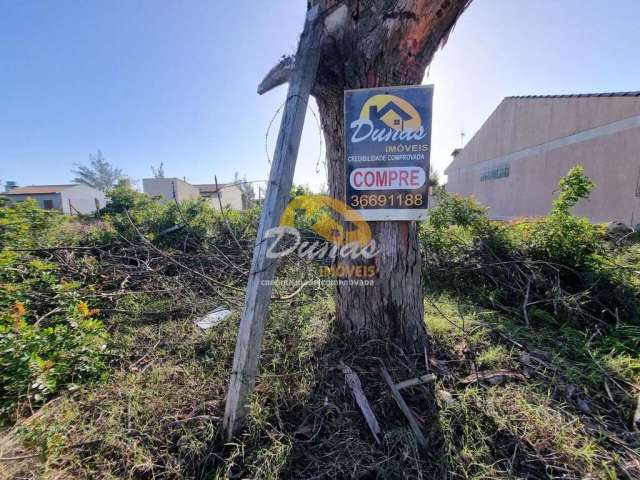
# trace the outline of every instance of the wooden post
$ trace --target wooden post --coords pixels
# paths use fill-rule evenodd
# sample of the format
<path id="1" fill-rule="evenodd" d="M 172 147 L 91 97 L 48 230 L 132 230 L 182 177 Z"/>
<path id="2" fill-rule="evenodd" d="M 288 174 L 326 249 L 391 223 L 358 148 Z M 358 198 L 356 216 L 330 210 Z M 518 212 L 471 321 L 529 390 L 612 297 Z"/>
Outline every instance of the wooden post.
<path id="1" fill-rule="evenodd" d="M 319 6 L 315 5 L 307 11 L 304 28 L 295 58 L 295 66 L 291 76 L 265 198 L 247 286 L 245 301 L 234 357 L 223 424 L 227 440 L 231 440 L 241 427 L 246 414 L 246 403 L 254 388 L 265 322 L 269 306 L 276 266 L 274 259 L 266 258 L 266 252 L 271 242 L 264 239 L 265 232 L 279 224 L 280 219 L 290 195 L 298 150 L 309 96 L 315 81 L 320 54 L 320 45 L 322 34 L 322 23 L 319 17 Z"/>
<path id="2" fill-rule="evenodd" d="M 222 214 L 224 214 L 223 204 L 222 203 L 220 191 L 218 184 L 217 177 L 218 176 L 214 175 L 214 179 L 216 191 L 216 194 L 218 198 L 219 207 Z"/>

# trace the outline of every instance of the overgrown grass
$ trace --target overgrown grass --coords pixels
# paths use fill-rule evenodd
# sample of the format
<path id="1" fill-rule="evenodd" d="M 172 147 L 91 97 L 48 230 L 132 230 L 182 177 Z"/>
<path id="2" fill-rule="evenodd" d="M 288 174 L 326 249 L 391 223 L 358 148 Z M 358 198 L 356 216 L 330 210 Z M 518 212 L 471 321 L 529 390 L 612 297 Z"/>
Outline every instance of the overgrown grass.
<path id="1" fill-rule="evenodd" d="M 274 308 L 266 332 L 261 374 L 251 404 L 247 428 L 235 443 L 225 445 L 220 429 L 227 380 L 235 341 L 237 314 L 223 325 L 204 333 L 189 320 L 179 319 L 131 327 L 130 319 L 115 319 L 113 337 L 122 347 L 119 364 L 107 384 L 67 396 L 45 407 L 36 417 L 14 429 L 12 436 L 40 457 L 23 461 L 33 478 L 348 478 L 352 477 L 381 478 L 634 478 L 639 467 L 628 428 L 632 405 L 608 401 L 597 364 L 585 353 L 582 331 L 570 330 L 552 340 L 556 325 L 533 329 L 511 324 L 505 316 L 464 304 L 462 299 L 448 296 L 427 297 L 425 319 L 431 335 L 431 368 L 439 377 L 434 389 L 410 389 L 403 393 L 428 434 L 429 450 L 421 451 L 380 376 L 377 366 L 384 361 L 397 381 L 424 372 L 424 363 L 404 356 L 394 345 L 381 342 L 364 344 L 343 339 L 332 327 L 332 301 L 324 296 L 304 297 Z M 356 371 L 383 429 L 382 445 L 377 447 L 337 367 L 342 360 Z M 612 378 L 622 383 L 630 358 L 637 360 L 637 354 L 605 351 L 604 345 L 615 341 L 610 337 L 602 344 L 592 340 L 597 361 L 623 364 L 620 377 L 611 369 Z M 466 380 L 471 374 L 494 370 L 516 371 L 523 378 L 503 378 L 496 384 Z M 588 415 L 578 408 L 578 399 L 587 399 L 592 409 Z M 569 397 L 563 386 L 573 384 L 577 392 Z M 574 364 L 571 358 L 581 358 L 584 363 Z M 533 358 L 524 364 L 524 353 Z"/>
<path id="2" fill-rule="evenodd" d="M 630 353 L 640 334 L 633 325 L 620 325 L 616 332 L 597 336 L 569 324 L 559 328 L 555 320 L 532 328 L 501 314 L 465 303 L 465 298 L 436 295 L 426 302 L 426 320 L 431 333 L 436 369 L 443 380 L 439 385 L 454 396 L 440 413 L 450 464 L 458 464 L 461 478 L 515 477 L 524 478 L 542 478 L 557 476 L 563 478 L 632 478 L 640 472 L 637 438 L 630 427 L 636 400 L 635 366 L 640 356 L 638 349 Z M 475 372 L 504 371 L 522 374 L 516 377 L 498 376 L 497 385 L 482 381 L 469 383 L 466 379 Z M 447 379 L 464 379 L 462 384 L 447 385 Z M 622 366 L 617 371 L 612 365 Z"/>

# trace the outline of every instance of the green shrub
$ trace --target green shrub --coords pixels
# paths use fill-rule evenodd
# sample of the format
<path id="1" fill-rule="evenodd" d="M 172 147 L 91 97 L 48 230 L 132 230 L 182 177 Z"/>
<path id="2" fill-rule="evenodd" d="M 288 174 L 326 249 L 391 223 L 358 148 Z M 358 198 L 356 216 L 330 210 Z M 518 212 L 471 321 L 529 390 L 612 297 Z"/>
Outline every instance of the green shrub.
<path id="1" fill-rule="evenodd" d="M 98 313 L 91 310 L 82 302 L 68 311 L 66 317 L 60 317 L 48 322 L 49 326 L 28 323 L 25 319 L 27 311 L 18 301 L 10 311 L 5 311 L 0 318 L 0 424 L 8 422 L 21 402 L 28 401 L 32 407 L 39 405 L 63 389 L 74 389 L 80 384 L 103 380 L 106 376 L 106 366 L 102 353 L 106 347 L 107 334 L 102 324 L 92 316 Z"/>
<path id="2" fill-rule="evenodd" d="M 149 210 L 150 212 L 157 211 L 160 205 L 157 199 L 147 194 L 136 191 L 124 183 L 116 186 L 106 192 L 107 204 L 101 211 L 102 214 L 119 214 L 123 213 L 127 210 L 132 211 L 140 211 Z"/>
<path id="3" fill-rule="evenodd" d="M 55 210 L 42 210 L 34 199 L 28 199 L 20 203 L 0 205 L 0 249 L 7 247 L 16 248 L 28 248 L 42 245 L 49 237 L 54 227 L 66 222 L 66 218 L 59 212 Z"/>
<path id="4" fill-rule="evenodd" d="M 586 218 L 579 218 L 572 215 L 571 210 L 580 199 L 587 199 L 595 184 L 585 175 L 582 166 L 575 166 L 560 180 L 558 197 L 554 200 L 551 214 L 533 225 L 525 246 L 532 258 L 538 259 L 573 267 L 580 267 L 594 261 L 594 254 L 602 253 L 603 249 L 602 239 L 596 226 L 592 225 Z"/>
<path id="5" fill-rule="evenodd" d="M 422 225 L 421 236 L 425 261 L 428 288 L 453 290 L 464 294 L 480 304 L 522 317 L 526 323 L 537 320 L 541 315 L 591 325 L 594 320 L 613 321 L 620 316 L 637 319 L 638 282 L 632 278 L 637 270 L 620 266 L 613 255 L 620 255 L 608 248 L 600 227 L 590 224 L 587 219 L 575 217 L 571 211 L 578 201 L 587 198 L 594 184 L 585 176 L 582 167 L 576 165 L 559 183 L 558 195 L 548 217 L 511 223 L 490 221 L 485 214 L 486 209 L 470 198 L 464 198 L 441 191 L 437 195 L 438 204 L 429 212 L 429 219 Z"/>
<path id="6" fill-rule="evenodd" d="M 486 207 L 482 206 L 473 198 L 448 193 L 443 189 L 437 189 L 436 194 L 437 205 L 429 211 L 429 218 L 422 226 L 420 233 L 422 243 L 426 251 L 431 255 L 435 255 L 445 258 L 465 258 L 475 249 L 479 247 L 488 249 L 496 254 L 502 253 L 510 249 L 511 245 L 504 225 L 490 220 L 486 217 Z"/>
<path id="7" fill-rule="evenodd" d="M 113 230 L 105 229 L 101 242 L 118 241 L 123 237 L 129 240 L 138 239 L 140 231 L 149 240 L 165 247 L 193 250 L 208 249 L 212 244 L 217 248 L 226 248 L 231 246 L 237 250 L 236 239 L 242 240 L 241 245 L 249 247 L 249 242 L 254 242 L 258 221 L 259 207 L 244 211 L 225 210 L 224 215 L 209 201 L 203 198 L 192 199 L 178 203 L 173 201 L 161 202 L 160 198 L 137 192 L 124 184 L 109 190 L 107 206 L 102 210 L 103 219 Z"/>
<path id="8" fill-rule="evenodd" d="M 0 424 L 9 423 L 18 406 L 26 401 L 34 408 L 60 391 L 83 383 L 101 380 L 106 372 L 103 352 L 108 337 L 105 329 L 96 318 L 98 311 L 90 308 L 81 299 L 81 291 L 91 287 L 88 281 L 83 284 L 65 277 L 46 252 L 32 249 L 51 246 L 64 236 L 63 228 L 71 224 L 59 213 L 39 209 L 34 201 L 29 200 L 18 204 L 0 206 L 0 239 L 2 248 L 0 252 Z"/>
<path id="9" fill-rule="evenodd" d="M 454 225 L 469 229 L 473 231 L 477 231 L 487 224 L 488 220 L 486 217 L 487 208 L 481 205 L 472 197 L 465 197 L 455 194 L 449 194 L 443 189 L 437 189 L 435 194 L 436 200 L 436 206 L 429 213 L 428 225 L 433 228 L 440 231 Z"/>

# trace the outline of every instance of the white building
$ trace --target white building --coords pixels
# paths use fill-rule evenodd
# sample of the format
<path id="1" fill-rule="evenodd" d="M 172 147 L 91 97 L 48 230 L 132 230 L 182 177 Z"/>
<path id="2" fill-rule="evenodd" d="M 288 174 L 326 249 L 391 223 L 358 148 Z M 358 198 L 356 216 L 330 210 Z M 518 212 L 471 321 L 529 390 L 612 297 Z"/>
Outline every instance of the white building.
<path id="1" fill-rule="evenodd" d="M 244 209 L 242 198 L 242 191 L 240 187 L 237 183 L 233 183 L 229 184 L 199 184 L 195 185 L 199 190 L 201 196 L 209 199 L 216 208 L 221 204 L 225 208 L 230 208 L 236 210 L 240 210 Z"/>
<path id="2" fill-rule="evenodd" d="M 147 178 L 143 180 L 143 192 L 155 197 L 161 197 L 161 201 L 166 202 L 176 200 L 180 202 L 190 199 L 199 197 L 200 193 L 198 188 L 178 178 Z"/>
<path id="3" fill-rule="evenodd" d="M 36 200 L 41 208 L 47 210 L 57 210 L 67 214 L 75 215 L 80 214 L 89 214 L 93 213 L 98 209 L 104 207 L 106 203 L 106 198 L 103 192 L 83 184 L 66 184 L 64 185 L 36 185 L 12 188 L 1 194 L 7 198 L 13 203 L 21 202 L 29 198 Z"/>
<path id="4" fill-rule="evenodd" d="M 176 178 L 148 178 L 143 180 L 143 191 L 149 195 L 162 197 L 162 201 L 172 201 L 176 200 L 180 202 L 190 199 L 200 197 L 208 199 L 212 206 L 217 209 L 222 204 L 223 208 L 230 208 L 236 210 L 243 210 L 242 191 L 237 183 L 225 184 L 199 184 L 193 185 L 183 180 Z"/>

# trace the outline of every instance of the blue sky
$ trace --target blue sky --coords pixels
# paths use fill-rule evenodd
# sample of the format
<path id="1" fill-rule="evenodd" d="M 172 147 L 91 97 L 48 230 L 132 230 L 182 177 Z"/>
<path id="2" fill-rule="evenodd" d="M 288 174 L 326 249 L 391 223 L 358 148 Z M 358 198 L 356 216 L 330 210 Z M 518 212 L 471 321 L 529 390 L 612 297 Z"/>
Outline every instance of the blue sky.
<path id="1" fill-rule="evenodd" d="M 237 170 L 251 180 L 266 179 L 269 167 L 265 149 L 265 129 L 286 95 L 284 86 L 261 97 L 255 93 L 257 84 L 282 54 L 294 52 L 304 17 L 304 0 L 238 0 L 234 2 L 159 0 L 0 0 L 0 181 L 16 180 L 20 185 L 69 182 L 74 162 L 84 163 L 97 149 L 134 179 L 151 176 L 150 166 L 163 161 L 167 175 L 185 177 L 192 182 L 229 181 Z M 475 0 L 459 21 L 444 49 L 437 53 L 424 81 L 435 84 L 432 163 L 440 172 L 447 166 L 452 149 L 461 145 L 460 130 L 465 130 L 467 141 L 505 95 L 640 90 L 640 66 L 637 49 L 640 44 L 640 2 L 636 0 Z M 294 181 L 318 188 L 324 181 L 324 171 L 316 172 L 320 133 L 312 116 L 308 115 Z M 267 141 L 272 152 L 278 126 L 276 122 Z"/>

